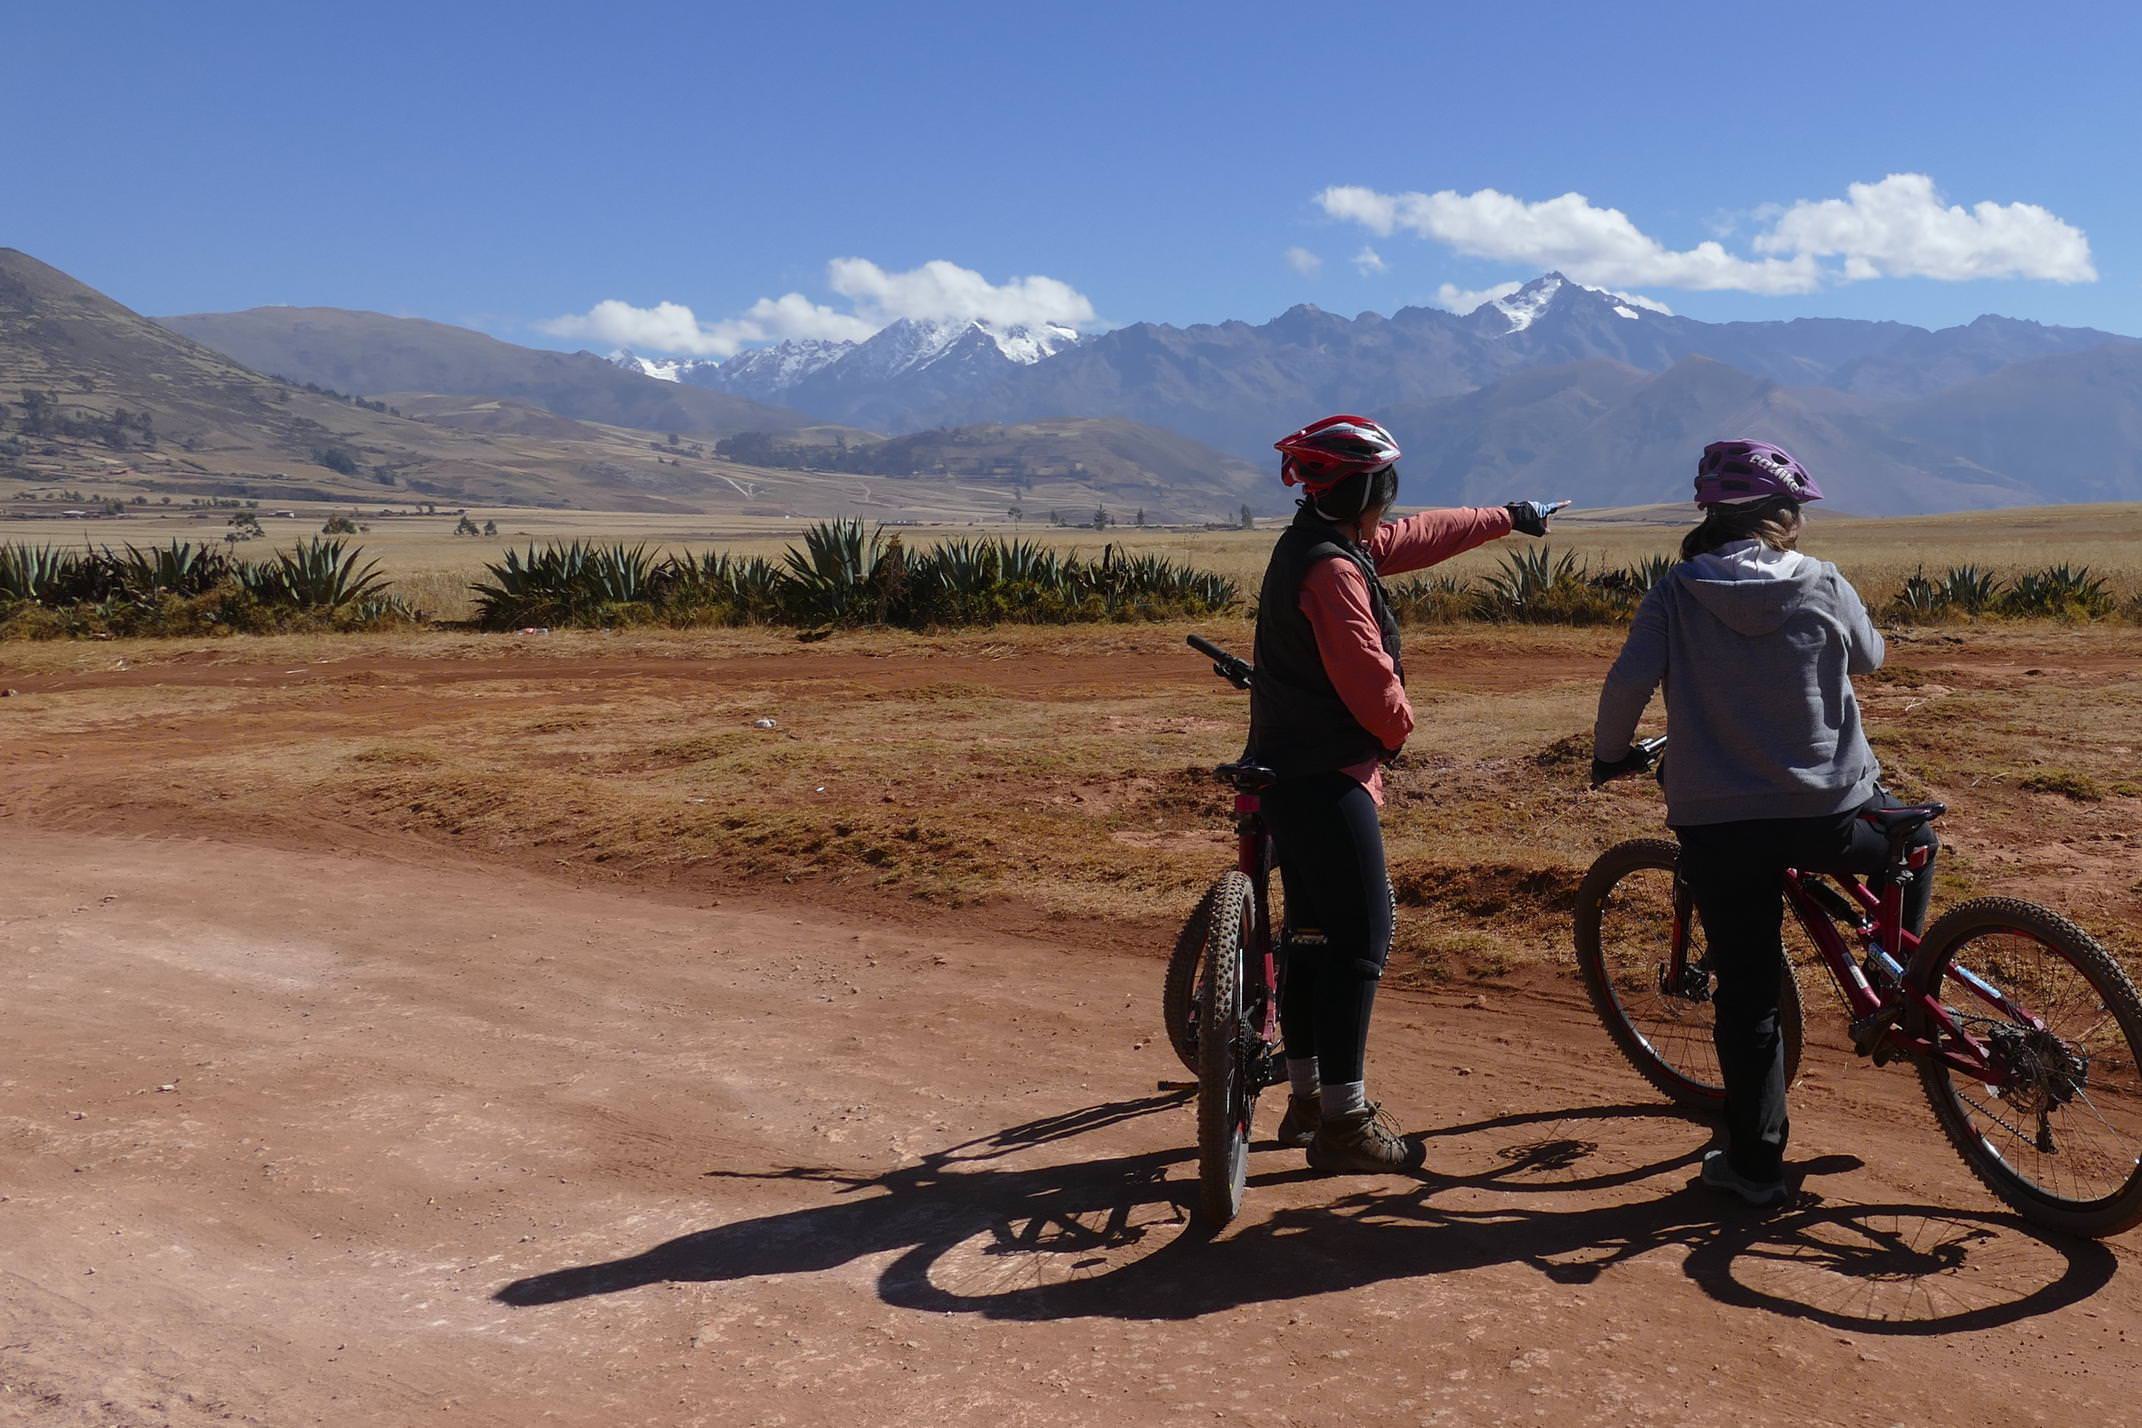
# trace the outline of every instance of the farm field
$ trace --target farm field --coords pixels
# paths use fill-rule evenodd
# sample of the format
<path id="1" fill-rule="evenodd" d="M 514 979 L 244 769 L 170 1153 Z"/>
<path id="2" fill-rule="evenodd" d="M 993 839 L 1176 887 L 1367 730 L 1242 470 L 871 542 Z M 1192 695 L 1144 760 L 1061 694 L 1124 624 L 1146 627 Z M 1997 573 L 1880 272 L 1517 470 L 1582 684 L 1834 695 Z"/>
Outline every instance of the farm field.
<path id="1" fill-rule="evenodd" d="M 329 516 L 353 511 L 369 529 L 352 538 L 378 559 L 397 590 L 439 619 L 465 619 L 472 608 L 466 587 L 506 545 L 578 540 L 645 544 L 673 551 L 718 549 L 777 557 L 810 523 L 803 517 L 577 511 L 551 508 L 466 507 L 473 521 L 497 523 L 496 538 L 456 536 L 459 504 L 441 504 L 439 515 L 406 514 L 411 508 L 297 503 L 260 510 L 263 537 L 238 546 L 239 555 L 256 556 L 317 533 Z M 1927 517 L 1856 518 L 1812 511 L 1808 549 L 1838 563 L 1872 600 L 1884 598 L 1913 570 L 1971 563 L 2005 571 L 2070 563 L 2106 576 L 2122 596 L 2142 589 L 2142 505 L 2128 503 L 1962 513 Z M 1103 531 L 1026 519 L 1014 525 L 993 506 L 952 516 L 923 513 L 897 528 L 912 545 L 981 533 L 1014 535 L 1093 555 L 1109 544 L 1129 552 L 1154 552 L 1226 575 L 1253 594 L 1278 523 L 1268 517 L 1254 530 L 1114 526 Z M 231 511 L 180 507 L 139 507 L 124 516 L 86 520 L 55 519 L 59 506 L 48 503 L 0 506 L 0 542 L 112 545 L 221 540 Z M 1672 551 L 1687 522 L 1683 508 L 1646 508 L 1564 515 L 1546 544 L 1596 565 L 1621 565 Z M 1517 542 L 1503 542 L 1470 553 L 1438 569 L 1462 575 L 1490 570 Z M 1091 505 L 1066 514 L 1090 515 Z"/>
<path id="2" fill-rule="evenodd" d="M 1166 625 L 922 635 L 769 632 L 291 637 L 8 645 L 0 658 L 0 966 L 17 1009 L 0 1106 L 11 1280 L 0 1304 L 7 1390 L 35 1423 L 524 1423 L 540 1412 L 623 1423 L 815 1422 L 865 1399 L 888 1421 L 994 1424 L 1208 1412 L 1275 1425 L 1402 1406 L 1411 1421 L 1474 1423 L 1547 1415 L 1623 1424 L 1914 1421 L 1917 1385 L 1937 1373 L 1994 1421 L 2118 1416 L 2142 1385 L 2125 1343 L 2142 1325 L 2132 1247 L 2048 1240 L 1994 1207 L 1946 1151 L 1908 1075 L 1852 1061 L 1809 983 L 1814 1048 L 1793 1109 L 1807 1196 L 1785 1217 L 1736 1221 L 1689 1184 L 1706 1131 L 1671 1114 L 1615 1058 L 1565 970 L 1568 892 L 1594 851 L 1660 823 L 1648 786 L 1583 792 L 1584 733 L 1611 632 L 1465 626 L 1408 640 L 1423 733 L 1393 778 L 1389 825 L 1402 934 L 1372 1056 L 1377 1093 L 1430 1137 L 1426 1179 L 1317 1180 L 1285 1152 L 1258 1152 L 1246 1217 L 1211 1242 L 1187 1227 L 1192 1121 L 1156 1023 L 1160 957 L 1189 898 L 1229 855 L 1224 796 L 1199 771 L 1238 748 L 1243 707 Z M 1887 672 L 1862 684 L 1870 725 L 1900 788 L 1952 802 L 1941 903 L 1995 887 L 2050 901 L 2141 960 L 2142 630 L 1993 625 L 1900 632 Z M 1239 620 L 1201 628 L 1241 646 Z"/>

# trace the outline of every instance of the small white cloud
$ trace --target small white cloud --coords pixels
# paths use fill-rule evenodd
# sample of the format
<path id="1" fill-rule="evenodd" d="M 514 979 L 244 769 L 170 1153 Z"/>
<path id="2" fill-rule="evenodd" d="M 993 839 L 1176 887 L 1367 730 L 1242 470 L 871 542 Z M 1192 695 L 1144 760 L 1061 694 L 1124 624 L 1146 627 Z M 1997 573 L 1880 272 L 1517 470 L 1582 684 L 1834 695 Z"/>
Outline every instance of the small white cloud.
<path id="1" fill-rule="evenodd" d="M 1437 306 L 1459 314 L 1469 314 L 1487 303 L 1508 297 L 1518 291 L 1522 284 L 1512 281 L 1477 290 L 1461 289 L 1447 282 L 1440 285 L 1433 300 Z"/>
<path id="2" fill-rule="evenodd" d="M 1300 246 L 1293 246 L 1285 250 L 1284 258 L 1289 267 L 1302 276 L 1313 277 L 1320 271 L 1323 261 L 1320 256 Z"/>
<path id="3" fill-rule="evenodd" d="M 2073 284 L 2097 279 L 2086 234 L 2037 204 L 1982 201 L 1969 208 L 1944 203 L 1929 175 L 1891 174 L 1878 183 L 1849 184 L 1846 198 L 1797 202 L 1778 215 L 1770 229 L 1753 240 L 1756 251 L 1795 257 L 1841 258 L 1841 276 L 1849 282 L 1885 276 L 1930 278 L 1949 281 L 2015 277 Z"/>
<path id="4" fill-rule="evenodd" d="M 1387 263 L 1373 247 L 1364 245 L 1351 261 L 1358 272 L 1364 277 L 1384 273 L 1388 267 Z"/>
<path id="5" fill-rule="evenodd" d="M 839 258 L 828 264 L 828 286 L 851 305 L 847 312 L 792 292 L 777 298 L 761 298 L 736 317 L 703 321 L 687 306 L 666 301 L 644 308 L 611 298 L 597 303 L 587 311 L 538 322 L 536 328 L 548 334 L 655 353 L 725 358 L 746 347 L 793 338 L 851 341 L 864 340 L 897 319 L 981 321 L 1003 326 L 1052 324 L 1076 328 L 1095 324 L 1095 312 L 1089 300 L 1071 286 L 1051 277 L 1031 276 L 993 285 L 978 273 L 940 259 L 903 272 L 888 271 L 867 259 Z"/>
<path id="6" fill-rule="evenodd" d="M 2085 233 L 2037 204 L 1981 202 L 1970 208 L 1944 204 L 1928 175 L 1895 173 L 1878 183 L 1849 185 L 1846 198 L 1753 207 L 1743 215 L 1715 214 L 1709 224 L 1718 238 L 1731 237 L 1743 217 L 1754 225 L 1752 256 L 1733 253 L 1714 238 L 1677 251 L 1645 233 L 1618 209 L 1600 207 L 1575 192 L 1535 203 L 1494 190 L 1385 193 L 1359 186 L 1330 186 L 1316 197 L 1326 214 L 1382 237 L 1408 231 L 1465 255 L 1559 270 L 1577 281 L 1609 291 L 1634 286 L 1781 294 L 1810 292 L 1825 283 L 1907 275 L 1955 281 L 2002 276 L 2082 283 L 2097 278 Z"/>
<path id="7" fill-rule="evenodd" d="M 1672 309 L 1662 302 L 1644 295 L 1615 290 L 1600 290 L 1628 305 L 1669 316 L 1673 315 Z"/>

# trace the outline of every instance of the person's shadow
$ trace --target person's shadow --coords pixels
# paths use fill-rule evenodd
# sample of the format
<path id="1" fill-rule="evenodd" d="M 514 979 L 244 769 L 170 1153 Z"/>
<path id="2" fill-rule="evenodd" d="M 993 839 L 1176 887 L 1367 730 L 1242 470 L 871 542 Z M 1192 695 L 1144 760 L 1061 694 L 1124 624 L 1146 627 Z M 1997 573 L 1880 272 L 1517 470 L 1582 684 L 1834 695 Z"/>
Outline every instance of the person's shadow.
<path id="1" fill-rule="evenodd" d="M 1335 1178 L 1332 1199 L 1315 1207 L 1288 1206 L 1215 1239 L 1191 1218 L 1189 1177 L 1168 1174 L 1195 1161 L 1192 1149 L 1175 1149 L 1024 1169 L 992 1162 L 1183 1102 L 1176 1093 L 1084 1108 L 935 1152 L 914 1165 L 874 1175 L 811 1167 L 712 1175 L 832 1186 L 832 1202 L 702 1229 L 619 1259 L 555 1270 L 506 1284 L 494 1298 L 522 1309 L 667 1282 L 718 1282 L 828 1270 L 859 1258 L 900 1251 L 879 1275 L 879 1296 L 892 1306 L 1011 1319 L 1189 1318 L 1247 1304 L 1327 1294 L 1383 1281 L 1521 1263 L 1563 1283 L 1587 1283 L 1652 1250 L 1681 1247 L 1687 1275 L 1714 1299 L 1867 1332 L 1938 1333 L 1984 1328 L 2048 1312 L 2086 1297 L 2109 1281 L 2117 1262 L 2104 1245 L 2052 1236 L 2011 1215 L 1901 1204 L 1832 1206 L 1805 1190 L 1781 1212 L 1746 1214 L 1689 1179 L 1655 1198 L 1570 1209 L 1530 1208 L 1530 1193 L 1620 1190 L 1693 1166 L 1701 1150 L 1692 1121 L 1690 1150 L 1648 1165 L 1592 1170 L 1597 1144 L 1570 1132 L 1615 1119 L 1685 1119 L 1673 1109 L 1651 1105 L 1586 1107 L 1503 1117 L 1431 1133 L 1434 1140 L 1515 1135 L 1494 1151 L 1495 1169 L 1450 1177 L 1427 1173 L 1400 1188 L 1351 1189 Z M 1436 1203 L 1461 1191 L 1508 1193 L 1509 1204 L 1477 1209 Z M 1849 1156 L 1799 1164 L 1802 1179 L 1859 1168 Z M 1253 1175 L 1252 1188 L 1306 1177 L 1297 1169 Z M 1962 1274 L 1975 1255 L 1997 1264 L 1999 1275 Z"/>

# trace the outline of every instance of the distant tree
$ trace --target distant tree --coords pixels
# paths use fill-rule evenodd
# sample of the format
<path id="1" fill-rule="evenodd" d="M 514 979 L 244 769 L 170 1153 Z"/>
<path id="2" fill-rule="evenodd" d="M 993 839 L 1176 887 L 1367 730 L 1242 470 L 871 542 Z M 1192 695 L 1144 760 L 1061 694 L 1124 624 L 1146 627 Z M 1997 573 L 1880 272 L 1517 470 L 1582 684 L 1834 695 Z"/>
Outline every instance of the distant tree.
<path id="1" fill-rule="evenodd" d="M 1105 530 L 1110 521 L 1104 507 L 1097 506 L 1091 519 L 1091 527 L 1096 530 Z"/>
<path id="2" fill-rule="evenodd" d="M 1135 514 L 1135 525 L 1140 528 L 1145 527 L 1147 522 L 1145 509 L 1139 507 Z"/>
<path id="3" fill-rule="evenodd" d="M 1237 524 L 1240 529 L 1248 530 L 1254 528 L 1254 513 L 1246 502 L 1240 507 Z"/>
<path id="4" fill-rule="evenodd" d="M 316 464 L 343 475 L 358 475 L 360 468 L 357 459 L 349 449 L 341 446 L 326 446 L 315 451 L 314 456 Z"/>
<path id="5" fill-rule="evenodd" d="M 172 505 L 172 500 L 169 495 L 165 495 L 160 498 L 159 504 L 167 506 Z"/>
<path id="6" fill-rule="evenodd" d="M 322 534 L 335 535 L 355 534 L 358 530 L 357 524 L 350 516 L 338 514 L 330 517 L 321 528 Z"/>
<path id="7" fill-rule="evenodd" d="M 1017 525 L 1023 518 L 1023 508 L 1016 504 L 1007 507 L 1007 513 L 1010 519 Z"/>
<path id="8" fill-rule="evenodd" d="M 129 504 L 135 506 L 146 506 L 148 503 L 146 495 L 137 493 L 130 500 Z"/>
<path id="9" fill-rule="evenodd" d="M 234 543 L 260 537 L 264 534 L 256 514 L 251 511 L 243 511 L 228 520 L 229 530 L 226 535 L 226 541 Z"/>

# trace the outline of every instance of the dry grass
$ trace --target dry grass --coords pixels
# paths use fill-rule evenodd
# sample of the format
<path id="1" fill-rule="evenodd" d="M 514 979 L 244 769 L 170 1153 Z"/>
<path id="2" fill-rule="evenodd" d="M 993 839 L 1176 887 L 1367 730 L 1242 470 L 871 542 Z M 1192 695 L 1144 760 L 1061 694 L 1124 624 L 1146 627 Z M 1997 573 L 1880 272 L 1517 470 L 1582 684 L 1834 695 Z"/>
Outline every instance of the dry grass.
<path id="1" fill-rule="evenodd" d="M 31 686 L 0 709 L 15 737 L 0 800 L 30 819 L 164 825 L 271 839 L 413 839 L 475 854 L 707 892 L 854 901 L 906 916 L 947 908 L 1025 926 L 1042 920 L 1069 940 L 1165 942 L 1166 927 L 1231 855 L 1227 798 L 1203 771 L 1239 750 L 1244 705 L 1179 647 L 1183 628 L 1099 628 L 922 636 L 867 632 L 806 644 L 766 630 L 488 638 L 433 632 L 408 641 L 361 636 L 41 647 L 0 651 L 0 683 Z M 1432 979 L 1487 975 L 1565 955 L 1568 899 L 1581 868 L 1611 841 L 1661 829 L 1657 792 L 1640 782 L 1589 795 L 1581 787 L 1597 678 L 1616 643 L 1611 631 L 1440 631 L 1408 642 L 1423 732 L 1391 779 L 1386 828 L 1402 911 L 1397 976 Z M 2142 950 L 2136 752 L 2142 741 L 2142 634 L 2130 629 L 1993 629 L 1898 638 L 1891 670 L 1861 688 L 1871 727 L 1898 787 L 1953 803 L 1943 899 L 1997 887 L 2054 902 L 2130 952 Z M 1240 645 L 1248 631 L 1239 621 L 1207 630 Z"/>

